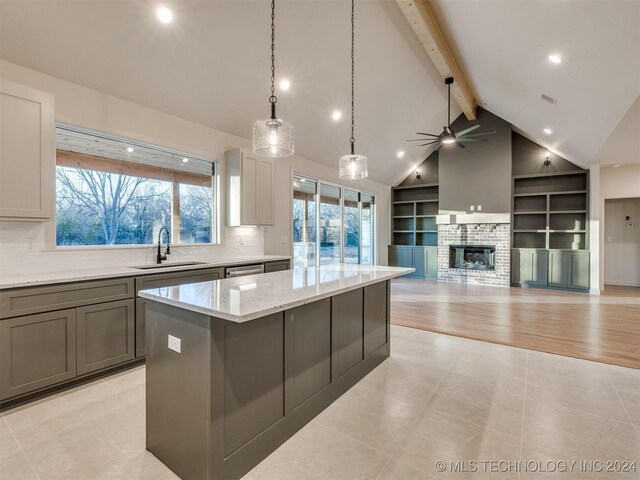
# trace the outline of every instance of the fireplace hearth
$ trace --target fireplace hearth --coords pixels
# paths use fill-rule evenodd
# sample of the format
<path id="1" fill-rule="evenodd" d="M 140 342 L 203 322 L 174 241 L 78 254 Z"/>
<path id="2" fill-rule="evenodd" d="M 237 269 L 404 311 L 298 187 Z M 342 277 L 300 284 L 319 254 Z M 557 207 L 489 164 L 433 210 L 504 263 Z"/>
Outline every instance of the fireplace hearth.
<path id="1" fill-rule="evenodd" d="M 468 270 L 495 270 L 495 255 L 496 249 L 495 245 L 449 245 L 449 268 L 463 269 Z"/>

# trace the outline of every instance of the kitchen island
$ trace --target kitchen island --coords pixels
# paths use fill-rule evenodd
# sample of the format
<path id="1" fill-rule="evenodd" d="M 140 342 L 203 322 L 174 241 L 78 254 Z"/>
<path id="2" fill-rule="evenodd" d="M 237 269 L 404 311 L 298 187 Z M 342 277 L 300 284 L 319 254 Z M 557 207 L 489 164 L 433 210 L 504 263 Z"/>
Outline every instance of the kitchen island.
<path id="1" fill-rule="evenodd" d="M 183 479 L 232 479 L 241 477 L 389 356 L 389 280 L 414 271 L 406 268 L 348 265 L 327 265 L 316 268 L 300 269 L 140 291 L 140 296 L 147 299 L 147 398 L 146 403 L 147 449 Z"/>

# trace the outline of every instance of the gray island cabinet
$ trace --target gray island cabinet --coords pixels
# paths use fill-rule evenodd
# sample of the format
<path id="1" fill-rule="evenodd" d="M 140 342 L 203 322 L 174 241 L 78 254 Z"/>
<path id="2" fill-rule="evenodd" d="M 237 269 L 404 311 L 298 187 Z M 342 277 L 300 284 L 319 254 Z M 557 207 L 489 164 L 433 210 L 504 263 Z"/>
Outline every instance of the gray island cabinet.
<path id="1" fill-rule="evenodd" d="M 347 265 L 326 265 L 318 268 L 296 269 L 230 279 L 144 290 L 138 294 L 146 300 L 147 336 L 147 390 L 146 401 L 147 449 L 183 479 L 232 479 L 241 477 L 389 356 L 389 280 L 414 271 L 406 268 Z"/>

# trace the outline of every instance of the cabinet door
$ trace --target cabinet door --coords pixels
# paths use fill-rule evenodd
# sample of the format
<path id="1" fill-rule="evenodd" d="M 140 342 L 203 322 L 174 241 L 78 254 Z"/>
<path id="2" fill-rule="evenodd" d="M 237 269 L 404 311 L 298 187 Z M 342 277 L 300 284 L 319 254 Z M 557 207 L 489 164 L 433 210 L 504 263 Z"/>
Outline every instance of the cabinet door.
<path id="1" fill-rule="evenodd" d="M 427 262 L 426 252 L 424 247 L 412 247 L 412 265 L 415 270 L 414 274 L 412 274 L 416 276 L 425 277 L 427 272 L 427 267 L 426 260 Z"/>
<path id="2" fill-rule="evenodd" d="M 523 264 L 523 260 L 526 261 L 526 257 L 525 252 L 520 250 L 514 249 L 511 254 L 511 283 L 515 285 L 522 285 L 523 279 L 522 274 Z"/>
<path id="3" fill-rule="evenodd" d="M 142 298 L 136 298 L 135 303 L 135 357 L 138 358 L 146 355 L 146 299 Z"/>
<path id="4" fill-rule="evenodd" d="M 274 167 L 272 159 L 268 158 L 261 158 L 258 162 L 258 176 L 257 180 L 258 190 L 257 202 L 258 218 L 258 224 L 263 225 L 270 225 L 274 224 L 273 205 L 274 200 L 273 195 L 273 179 L 274 175 L 273 171 Z"/>
<path id="5" fill-rule="evenodd" d="M 568 284 L 568 271 L 569 267 L 566 252 L 560 251 L 549 251 L 548 270 L 548 286 L 567 288 Z"/>
<path id="6" fill-rule="evenodd" d="M 76 309 L 69 309 L 53 312 L 25 316 L 0 321 L 0 400 L 23 394 L 76 377 Z"/>
<path id="7" fill-rule="evenodd" d="M 55 126 L 53 104 L 53 95 L 2 80 L 0 84 L 0 157 L 0 217 L 9 220 L 46 220 L 51 218 L 54 204 L 55 172 Z"/>
<path id="8" fill-rule="evenodd" d="M 400 251 L 400 266 L 402 267 L 409 268 L 413 268 L 413 260 L 412 247 L 402 247 Z"/>
<path id="9" fill-rule="evenodd" d="M 548 267 L 549 263 L 548 256 L 548 251 L 544 250 L 535 250 L 531 251 L 530 262 L 531 270 L 531 274 L 528 280 L 531 286 L 547 286 L 548 276 Z"/>
<path id="10" fill-rule="evenodd" d="M 581 252 L 566 252 L 569 258 L 569 288 L 588 289 L 590 284 L 589 278 L 590 270 L 590 253 L 585 251 Z"/>
<path id="11" fill-rule="evenodd" d="M 388 262 L 390 267 L 391 266 L 398 267 L 400 266 L 400 251 L 399 247 L 393 246 L 389 246 L 389 250 L 388 252 L 389 258 Z"/>
<path id="12" fill-rule="evenodd" d="M 388 337 L 389 307 L 387 303 L 388 298 L 388 282 L 381 282 L 364 287 L 363 329 L 364 339 L 364 356 L 365 358 L 387 343 Z"/>
<path id="13" fill-rule="evenodd" d="M 241 223 L 244 225 L 257 225 L 259 222 L 257 206 L 258 204 L 258 158 L 243 151 L 242 156 L 241 183 Z"/>
<path id="14" fill-rule="evenodd" d="M 426 247 L 425 249 L 427 257 L 427 263 L 426 261 L 427 269 L 426 276 L 429 278 L 437 278 L 438 266 L 437 251 L 437 247 Z"/>
<path id="15" fill-rule="evenodd" d="M 130 360 L 134 358 L 134 299 L 112 302 L 77 308 L 77 367 L 78 375 L 84 374 L 98 370 Z"/>

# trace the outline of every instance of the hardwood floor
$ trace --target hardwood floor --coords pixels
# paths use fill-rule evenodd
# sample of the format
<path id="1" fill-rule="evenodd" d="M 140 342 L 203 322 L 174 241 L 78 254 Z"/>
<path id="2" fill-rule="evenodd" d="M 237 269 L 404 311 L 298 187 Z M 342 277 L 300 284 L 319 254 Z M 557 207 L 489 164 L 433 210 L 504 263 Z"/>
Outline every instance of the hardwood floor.
<path id="1" fill-rule="evenodd" d="M 466 285 L 428 280 L 401 278 L 392 282 L 391 297 L 391 321 L 395 324 L 457 336 L 608 363 L 640 369 L 640 288 L 608 286 L 601 296 L 579 293 L 529 288 L 507 288 Z"/>

